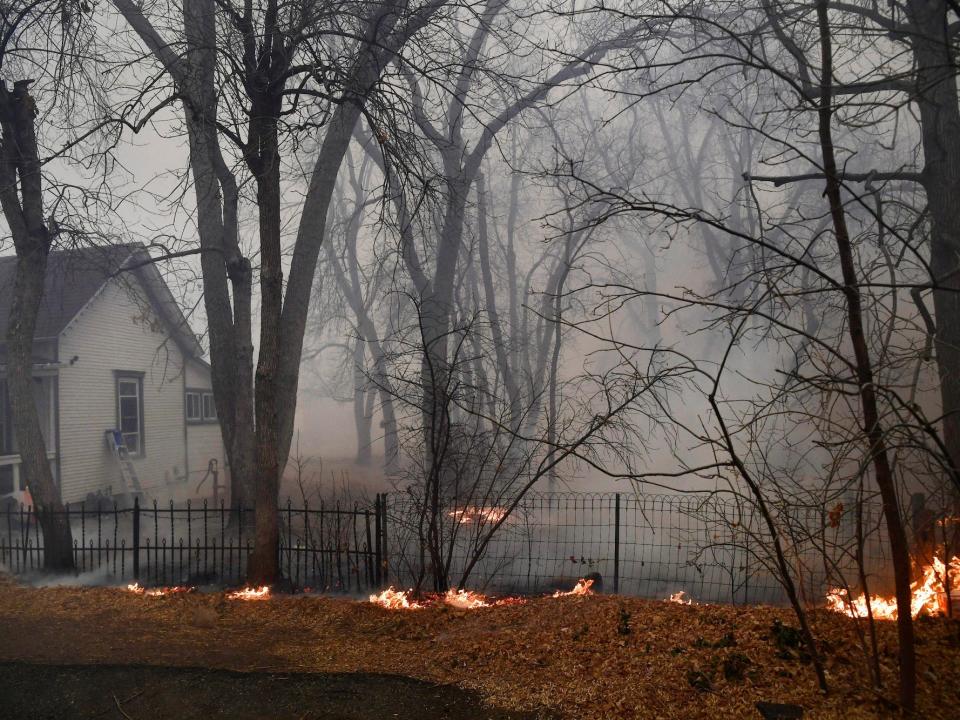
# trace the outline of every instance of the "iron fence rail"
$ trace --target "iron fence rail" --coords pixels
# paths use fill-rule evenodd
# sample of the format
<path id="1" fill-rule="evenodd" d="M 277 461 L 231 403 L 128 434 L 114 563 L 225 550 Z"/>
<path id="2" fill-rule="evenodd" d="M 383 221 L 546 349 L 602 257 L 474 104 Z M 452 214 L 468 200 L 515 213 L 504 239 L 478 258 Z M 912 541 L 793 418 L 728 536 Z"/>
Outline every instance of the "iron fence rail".
<path id="1" fill-rule="evenodd" d="M 253 547 L 253 510 L 206 503 L 162 506 L 155 502 L 142 506 L 137 499 L 132 507 L 67 508 L 64 512 L 74 534 L 74 564 L 80 581 L 138 582 L 153 585 L 242 585 L 248 560 Z M 379 494 L 371 505 L 305 504 L 295 509 L 290 501 L 280 511 L 280 568 L 289 588 L 350 592 L 378 586 L 384 580 L 383 535 L 385 528 L 385 498 Z M 7 508 L 0 518 L 0 567 L 20 576 L 41 569 L 43 562 L 43 538 L 38 519 L 31 507 Z"/>
<path id="2" fill-rule="evenodd" d="M 483 546 L 467 583 L 470 587 L 508 593 L 535 593 L 568 586 L 586 574 L 597 573 L 608 591 L 657 598 L 682 590 L 700 602 L 779 603 L 785 599 L 769 556 L 766 527 L 750 508 L 719 500 L 684 496 L 651 496 L 622 493 L 545 493 L 525 495 L 487 543 L 482 543 L 491 527 L 483 515 L 454 508 L 445 513 L 445 557 L 451 568 L 449 579 L 455 585 Z M 138 582 L 149 585 L 242 585 L 253 542 L 253 512 L 218 504 L 167 506 L 137 503 L 132 507 L 67 507 L 66 514 L 75 534 L 74 556 L 79 582 Z M 382 494 L 369 501 L 293 505 L 289 500 L 281 509 L 280 567 L 288 588 L 360 593 L 392 584 L 412 586 L 432 571 L 421 541 L 420 509 L 409 497 Z M 789 561 L 808 601 L 819 602 L 827 587 L 856 576 L 857 535 L 851 517 L 830 515 L 830 508 L 783 508 L 777 517 Z M 28 574 L 42 566 L 43 535 L 31 508 L 8 508 L 0 514 L 0 566 L 16 574 Z M 861 558 L 874 587 L 881 588 L 889 570 L 888 554 L 879 529 L 879 507 L 865 506 L 859 526 L 864 528 Z"/>

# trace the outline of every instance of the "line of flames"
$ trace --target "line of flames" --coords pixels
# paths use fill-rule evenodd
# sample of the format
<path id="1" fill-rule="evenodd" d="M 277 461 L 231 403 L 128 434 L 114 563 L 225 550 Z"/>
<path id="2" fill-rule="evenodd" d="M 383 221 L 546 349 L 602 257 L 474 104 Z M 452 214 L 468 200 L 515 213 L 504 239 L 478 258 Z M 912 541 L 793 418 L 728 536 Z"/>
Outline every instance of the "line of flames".
<path id="1" fill-rule="evenodd" d="M 461 609 L 471 610 L 473 609 L 523 604 L 527 602 L 526 598 L 513 596 L 494 598 L 481 593 L 464 589 L 451 589 L 441 595 L 425 596 L 421 600 L 414 599 L 414 590 L 399 590 L 391 587 L 378 594 L 369 595 L 369 602 L 391 610 L 412 610 L 421 609 L 433 604 L 444 604 Z M 591 588 L 594 581 L 590 579 L 580 579 L 571 591 L 556 591 L 551 597 L 556 598 L 571 596 L 585 596 L 594 594 Z"/>
<path id="2" fill-rule="evenodd" d="M 151 588 L 146 588 L 135 582 L 126 586 L 126 591 L 131 593 L 148 597 L 162 597 L 193 592 L 195 588 L 191 586 L 175 586 Z M 232 600 L 262 600 L 270 597 L 270 589 L 268 585 L 255 588 L 249 587 L 226 593 L 225 598 Z"/>
<path id="3" fill-rule="evenodd" d="M 133 583 L 126 586 L 126 591 L 136 594 L 142 595 L 148 597 L 160 597 L 178 594 L 183 594 L 193 592 L 195 588 L 190 586 L 177 586 L 154 588 L 145 588 L 137 583 Z"/>
<path id="4" fill-rule="evenodd" d="M 911 584 L 911 616 L 947 614 L 947 587 L 956 588 L 960 585 L 960 556 L 954 556 L 947 566 L 939 557 L 934 557 L 932 563 L 923 567 L 921 577 Z M 867 597 L 863 593 L 852 599 L 846 589 L 834 588 L 827 593 L 826 602 L 827 609 L 855 618 L 869 618 Z M 895 598 L 871 595 L 869 599 L 869 609 L 875 619 L 894 620 L 898 617 L 898 606 Z"/>

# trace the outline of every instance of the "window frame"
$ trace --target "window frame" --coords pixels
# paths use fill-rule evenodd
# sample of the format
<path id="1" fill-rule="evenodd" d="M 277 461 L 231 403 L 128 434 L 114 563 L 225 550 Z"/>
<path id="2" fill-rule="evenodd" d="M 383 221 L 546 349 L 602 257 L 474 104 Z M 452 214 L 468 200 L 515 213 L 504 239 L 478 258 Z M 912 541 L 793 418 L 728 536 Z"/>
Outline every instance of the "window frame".
<path id="1" fill-rule="evenodd" d="M 144 373 L 135 371 L 115 370 L 114 375 L 116 426 L 124 440 L 125 445 L 131 458 L 141 458 L 146 457 L 144 396 Z M 121 396 L 120 388 L 122 382 L 135 383 L 137 389 L 138 413 L 138 429 L 137 433 L 139 446 L 136 452 L 132 451 L 127 443 L 126 436 L 135 433 L 125 433 L 122 426 L 121 407 L 121 397 L 129 397 L 129 395 Z"/>
<path id="2" fill-rule="evenodd" d="M 184 393 L 184 416 L 187 423 L 191 425 L 212 424 L 218 423 L 219 419 L 217 414 L 215 401 L 212 390 L 203 388 L 187 387 Z M 193 396 L 197 398 L 199 414 L 194 416 L 190 415 L 190 397 Z M 212 409 L 212 414 L 207 414 L 207 402 Z"/>
<path id="3" fill-rule="evenodd" d="M 188 424 L 200 424 L 203 422 L 202 399 L 202 391 L 198 389 L 187 388 L 184 394 L 184 413 L 185 419 Z M 191 417 L 190 408 L 190 403 L 191 397 L 195 398 L 197 403 L 196 407 L 198 414 Z"/>
<path id="4" fill-rule="evenodd" d="M 201 412 L 204 423 L 214 423 L 218 422 L 218 415 L 216 409 L 215 399 L 212 390 L 208 392 L 203 392 L 201 396 Z M 207 409 L 207 405 L 208 399 L 212 413 L 208 414 Z"/>

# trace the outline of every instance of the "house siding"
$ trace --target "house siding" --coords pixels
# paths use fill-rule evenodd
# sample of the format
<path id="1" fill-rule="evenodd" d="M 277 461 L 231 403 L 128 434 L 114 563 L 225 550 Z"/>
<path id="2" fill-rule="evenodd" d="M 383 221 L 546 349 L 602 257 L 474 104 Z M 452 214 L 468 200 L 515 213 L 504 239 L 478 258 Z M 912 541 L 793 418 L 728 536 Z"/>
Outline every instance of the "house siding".
<path id="1" fill-rule="evenodd" d="M 132 277 L 125 275 L 123 280 L 110 280 L 61 334 L 59 391 L 60 461 L 63 499 L 68 502 L 83 500 L 89 493 L 109 495 L 124 491 L 119 469 L 105 442 L 105 431 L 117 427 L 115 372 L 128 371 L 143 374 L 143 419 L 144 455 L 132 460 L 145 495 L 163 502 L 184 495 L 188 484 L 184 479 L 187 466 L 185 428 L 183 353 L 173 341 L 168 339 L 166 329 L 149 307 L 142 289 Z"/>

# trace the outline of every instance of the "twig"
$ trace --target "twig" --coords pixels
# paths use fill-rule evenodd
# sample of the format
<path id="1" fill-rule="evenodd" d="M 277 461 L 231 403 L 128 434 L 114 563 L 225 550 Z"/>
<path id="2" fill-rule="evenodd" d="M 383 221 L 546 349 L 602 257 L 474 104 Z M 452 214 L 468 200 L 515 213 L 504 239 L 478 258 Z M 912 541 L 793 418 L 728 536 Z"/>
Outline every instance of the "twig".
<path id="1" fill-rule="evenodd" d="M 114 693 L 113 698 L 117 708 L 121 715 L 128 720 L 134 720 L 127 712 L 125 712 L 119 700 Z"/>

